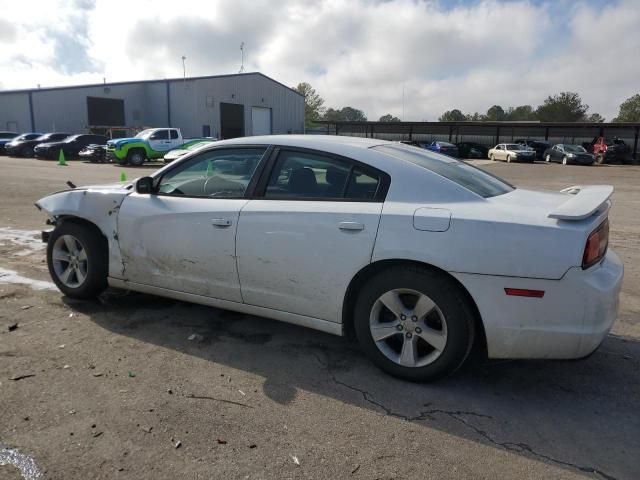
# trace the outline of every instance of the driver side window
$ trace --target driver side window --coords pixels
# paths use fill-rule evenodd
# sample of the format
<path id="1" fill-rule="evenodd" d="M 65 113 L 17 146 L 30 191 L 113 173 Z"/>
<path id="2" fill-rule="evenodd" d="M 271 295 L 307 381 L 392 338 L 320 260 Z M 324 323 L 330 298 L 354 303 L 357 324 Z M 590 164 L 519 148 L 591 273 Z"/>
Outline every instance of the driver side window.
<path id="1" fill-rule="evenodd" d="M 259 148 L 240 148 L 206 151 L 192 158 L 166 173 L 162 178 L 158 187 L 158 193 L 163 195 L 211 198 L 239 198 L 243 197 L 255 170 L 267 147 Z"/>

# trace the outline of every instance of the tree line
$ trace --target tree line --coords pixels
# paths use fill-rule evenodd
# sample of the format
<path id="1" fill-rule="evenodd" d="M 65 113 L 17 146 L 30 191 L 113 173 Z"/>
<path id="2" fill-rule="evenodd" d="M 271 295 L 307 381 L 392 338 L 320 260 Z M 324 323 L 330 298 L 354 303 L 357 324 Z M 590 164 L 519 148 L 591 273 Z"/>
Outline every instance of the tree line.
<path id="1" fill-rule="evenodd" d="M 499 105 L 493 105 L 484 113 L 477 112 L 471 113 L 464 113 L 459 109 L 448 110 L 439 117 L 438 121 L 532 121 L 555 122 L 605 122 L 605 118 L 598 113 L 588 113 L 589 105 L 585 104 L 578 93 L 572 92 L 563 92 L 549 96 L 539 105 L 535 109 L 530 105 L 511 106 L 506 109 Z M 319 120 L 332 121 L 367 121 L 367 117 L 362 110 L 349 106 L 341 108 L 325 108 L 323 99 L 309 83 L 301 83 L 294 89 L 305 97 L 305 124 L 306 128 L 317 126 L 314 122 Z M 619 113 L 611 122 L 640 122 L 640 94 L 636 94 L 624 101 L 619 107 Z M 391 114 L 385 114 L 377 121 L 386 122 L 398 122 L 401 120 Z"/>

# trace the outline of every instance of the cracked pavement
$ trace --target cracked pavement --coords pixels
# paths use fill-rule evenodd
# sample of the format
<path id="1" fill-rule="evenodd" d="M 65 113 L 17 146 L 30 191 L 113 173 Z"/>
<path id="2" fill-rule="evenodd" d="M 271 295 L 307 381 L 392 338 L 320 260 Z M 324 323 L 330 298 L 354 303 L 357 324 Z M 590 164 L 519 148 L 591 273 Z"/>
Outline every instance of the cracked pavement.
<path id="1" fill-rule="evenodd" d="M 351 341 L 275 321 L 138 294 L 110 291 L 95 302 L 71 301 L 54 290 L 36 290 L 21 284 L 0 284 L 0 443 L 32 458 L 46 479 L 105 478 L 167 479 L 180 478 L 349 478 L 360 479 L 448 478 L 527 479 L 550 478 L 636 479 L 640 474 L 640 272 L 639 167 L 563 167 L 559 165 L 498 164 L 484 167 L 518 185 L 558 190 L 568 185 L 611 182 L 616 186 L 611 222 L 611 242 L 627 266 L 619 318 L 611 335 L 594 355 L 581 361 L 487 361 L 476 357 L 456 375 L 435 384 L 421 385 L 395 380 L 374 368 Z M 44 218 L 32 207 L 33 201 L 71 180 L 78 185 L 118 180 L 121 168 L 72 162 L 65 168 L 46 161 L 0 158 L 0 226 L 26 231 L 42 229 Z M 28 252 L 19 244 L 0 242 L 0 267 L 36 280 L 49 281 L 42 249 Z M 21 478 L 16 468 L 0 465 L 0 478 Z M 128 179 L 145 174 L 145 169 L 126 169 Z"/>

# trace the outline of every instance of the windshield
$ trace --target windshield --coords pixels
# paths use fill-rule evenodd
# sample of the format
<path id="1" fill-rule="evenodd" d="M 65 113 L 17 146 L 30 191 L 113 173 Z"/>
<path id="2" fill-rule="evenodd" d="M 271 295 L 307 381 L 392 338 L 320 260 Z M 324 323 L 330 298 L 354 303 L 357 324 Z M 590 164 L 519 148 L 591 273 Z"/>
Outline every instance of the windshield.
<path id="1" fill-rule="evenodd" d="M 42 135 L 36 138 L 36 140 L 40 141 L 44 141 L 50 139 L 52 135 L 53 134 L 44 134 L 46 135 Z"/>
<path id="2" fill-rule="evenodd" d="M 69 143 L 77 139 L 81 135 L 73 135 L 69 137 L 67 137 L 64 141 L 65 143 Z"/>
<path id="3" fill-rule="evenodd" d="M 586 151 L 582 146 L 574 145 L 564 145 L 564 147 L 565 151 L 569 152 L 578 153 L 586 153 Z"/>
<path id="4" fill-rule="evenodd" d="M 503 180 L 464 162 L 430 152 L 430 151 L 400 144 L 396 145 L 386 145 L 374 147 L 372 149 L 398 159 L 407 161 L 431 171 L 471 191 L 484 198 L 494 197 L 511 191 L 515 188 Z"/>
<path id="5" fill-rule="evenodd" d="M 442 147 L 454 147 L 456 146 L 450 143 L 440 141 L 436 143 Z"/>
<path id="6" fill-rule="evenodd" d="M 31 140 L 37 138 L 41 136 L 41 134 L 36 134 L 32 133 L 30 134 L 23 134 L 14 139 L 17 141 L 26 140 Z"/>
<path id="7" fill-rule="evenodd" d="M 150 134 L 153 130 L 154 129 L 147 129 L 138 133 L 134 138 L 144 138 Z"/>
<path id="8" fill-rule="evenodd" d="M 189 150 L 194 150 L 201 147 L 213 142 L 198 142 L 187 147 L 186 149 Z"/>

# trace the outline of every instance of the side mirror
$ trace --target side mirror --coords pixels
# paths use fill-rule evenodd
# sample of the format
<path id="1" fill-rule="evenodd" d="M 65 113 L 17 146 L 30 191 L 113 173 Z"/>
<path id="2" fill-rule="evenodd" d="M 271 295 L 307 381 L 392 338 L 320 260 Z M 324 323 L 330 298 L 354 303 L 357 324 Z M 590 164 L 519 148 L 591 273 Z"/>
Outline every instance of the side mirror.
<path id="1" fill-rule="evenodd" d="M 149 194 L 153 193 L 153 177 L 142 177 L 136 181 L 135 185 L 135 189 L 138 194 Z"/>

